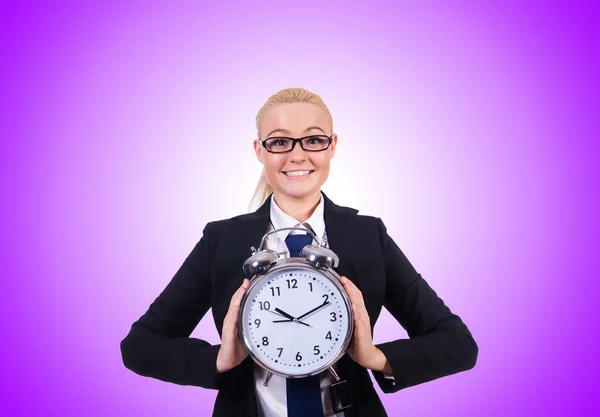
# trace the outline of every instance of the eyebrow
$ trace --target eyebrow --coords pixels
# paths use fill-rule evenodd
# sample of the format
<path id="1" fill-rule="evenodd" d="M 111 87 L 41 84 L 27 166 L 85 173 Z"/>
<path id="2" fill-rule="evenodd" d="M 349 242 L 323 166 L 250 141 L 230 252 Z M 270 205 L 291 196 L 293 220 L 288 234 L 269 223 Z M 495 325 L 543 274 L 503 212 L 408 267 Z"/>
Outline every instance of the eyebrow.
<path id="1" fill-rule="evenodd" d="M 291 134 L 291 132 L 285 129 L 275 129 L 266 136 L 269 137 L 273 134 L 277 132 L 288 134 Z M 308 132 L 315 129 L 319 130 L 324 133 L 323 134 L 327 135 L 324 130 L 319 127 L 316 126 L 312 126 L 305 129 L 304 133 Z"/>

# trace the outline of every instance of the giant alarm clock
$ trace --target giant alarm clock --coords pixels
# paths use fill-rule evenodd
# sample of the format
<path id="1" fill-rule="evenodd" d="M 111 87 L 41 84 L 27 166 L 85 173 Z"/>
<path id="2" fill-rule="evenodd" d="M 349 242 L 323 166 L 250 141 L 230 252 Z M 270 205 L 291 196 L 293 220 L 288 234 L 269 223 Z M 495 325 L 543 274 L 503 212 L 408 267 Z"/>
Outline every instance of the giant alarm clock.
<path id="1" fill-rule="evenodd" d="M 339 260 L 336 254 L 321 243 L 312 231 L 302 228 L 291 227 L 274 230 L 264 235 L 258 250 L 252 247 L 252 255 L 243 265 L 244 275 L 250 279 L 250 284 L 241 301 L 238 323 L 238 334 L 253 360 L 270 373 L 268 379 L 273 373 L 290 378 L 300 378 L 318 374 L 329 368 L 334 375 L 333 365 L 343 356 L 350 342 L 353 330 L 353 316 L 350 299 L 340 283 L 340 277 L 334 268 L 338 266 Z M 300 230 L 310 233 L 318 244 L 305 246 L 298 257 L 280 258 L 277 252 L 263 248 L 266 237 L 282 230 Z"/>

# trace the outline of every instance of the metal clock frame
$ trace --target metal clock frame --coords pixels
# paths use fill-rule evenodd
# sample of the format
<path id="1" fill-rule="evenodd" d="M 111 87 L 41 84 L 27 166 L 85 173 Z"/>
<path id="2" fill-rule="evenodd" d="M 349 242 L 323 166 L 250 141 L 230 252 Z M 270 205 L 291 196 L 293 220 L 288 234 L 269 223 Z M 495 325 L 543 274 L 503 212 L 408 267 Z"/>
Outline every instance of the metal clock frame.
<path id="1" fill-rule="evenodd" d="M 244 273 L 252 275 L 250 285 L 242 297 L 238 322 L 238 334 L 252 359 L 260 366 L 270 373 L 289 378 L 301 378 L 319 374 L 328 369 L 337 376 L 332 366 L 345 354 L 354 330 L 354 317 L 351 303 L 349 297 L 340 282 L 340 275 L 333 270 L 332 266 L 337 266 L 338 260 L 336 255 L 330 250 L 323 247 L 323 243 L 316 245 L 307 245 L 301 252 L 299 257 L 277 259 L 278 255 L 275 251 L 267 250 L 261 250 L 266 238 L 269 234 L 289 229 L 308 231 L 318 243 L 319 241 L 311 230 L 296 228 L 283 228 L 266 233 L 257 251 L 252 247 L 253 256 L 247 260 L 244 266 Z M 339 290 L 347 312 L 349 330 L 346 334 L 340 349 L 336 355 L 312 372 L 304 374 L 292 375 L 278 372 L 265 363 L 255 354 L 253 345 L 245 332 L 242 318 L 248 298 L 252 291 L 259 283 L 269 279 L 268 277 L 287 269 L 303 269 L 313 273 L 317 272 L 332 282 L 335 287 Z M 266 254 L 268 259 L 274 259 L 270 262 L 253 260 L 255 255 Z M 268 384 L 269 375 L 264 385 Z"/>

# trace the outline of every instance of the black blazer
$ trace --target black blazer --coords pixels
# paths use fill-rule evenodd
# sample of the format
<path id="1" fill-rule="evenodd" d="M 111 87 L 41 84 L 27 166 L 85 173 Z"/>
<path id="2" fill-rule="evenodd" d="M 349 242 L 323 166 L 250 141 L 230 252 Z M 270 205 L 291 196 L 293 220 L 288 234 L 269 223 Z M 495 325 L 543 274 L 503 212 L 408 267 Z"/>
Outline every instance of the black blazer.
<path id="1" fill-rule="evenodd" d="M 120 343 L 124 365 L 135 373 L 173 383 L 218 390 L 213 417 L 256 417 L 257 413 L 252 361 L 249 357 L 231 371 L 216 375 L 216 360 L 220 345 L 211 345 L 205 341 L 188 337 L 211 306 L 216 327 L 220 335 L 231 297 L 243 281 L 242 265 L 251 254 L 250 246 L 257 248 L 269 225 L 271 196 L 257 211 L 224 220 L 209 222 L 203 230 L 203 235 L 169 283 L 143 316 L 133 324 L 129 333 Z M 459 317 L 453 314 L 411 264 L 387 232 L 380 218 L 359 215 L 357 210 L 336 205 L 324 194 L 324 217 L 329 246 L 340 258 L 338 273 L 351 279 L 362 292 L 373 329 L 383 305 L 407 331 L 410 339 L 400 339 L 377 345 L 389 361 L 396 381 L 385 379 L 380 372 L 372 372 L 383 393 L 392 393 L 405 388 L 470 369 L 476 364 L 478 347 L 468 329 Z M 340 378 L 349 380 L 353 394 L 353 407 L 345 412 L 347 417 L 375 417 L 387 416 L 367 371 L 348 356 L 344 355 L 338 364 Z"/>

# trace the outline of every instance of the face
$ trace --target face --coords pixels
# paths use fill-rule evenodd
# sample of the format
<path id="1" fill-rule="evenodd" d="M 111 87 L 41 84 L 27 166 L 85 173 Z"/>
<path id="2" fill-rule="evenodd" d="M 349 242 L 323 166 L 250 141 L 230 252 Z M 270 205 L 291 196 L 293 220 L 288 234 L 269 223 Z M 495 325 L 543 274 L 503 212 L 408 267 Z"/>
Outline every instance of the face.
<path id="1" fill-rule="evenodd" d="M 259 127 L 261 141 L 273 137 L 285 137 L 298 138 L 313 135 L 326 135 L 332 137 L 332 142 L 329 148 L 323 151 L 317 152 L 304 151 L 298 142 L 292 151 L 285 153 L 270 153 L 258 142 L 254 141 L 254 148 L 258 159 L 264 166 L 267 180 L 274 190 L 275 195 L 282 194 L 291 199 L 303 199 L 317 194 L 329 176 L 330 162 L 334 155 L 338 136 L 332 133 L 331 121 L 326 111 L 317 105 L 309 103 L 291 103 L 278 105 L 268 110 L 264 115 Z M 309 170 L 309 175 L 295 176 L 288 176 L 287 172 Z"/>

